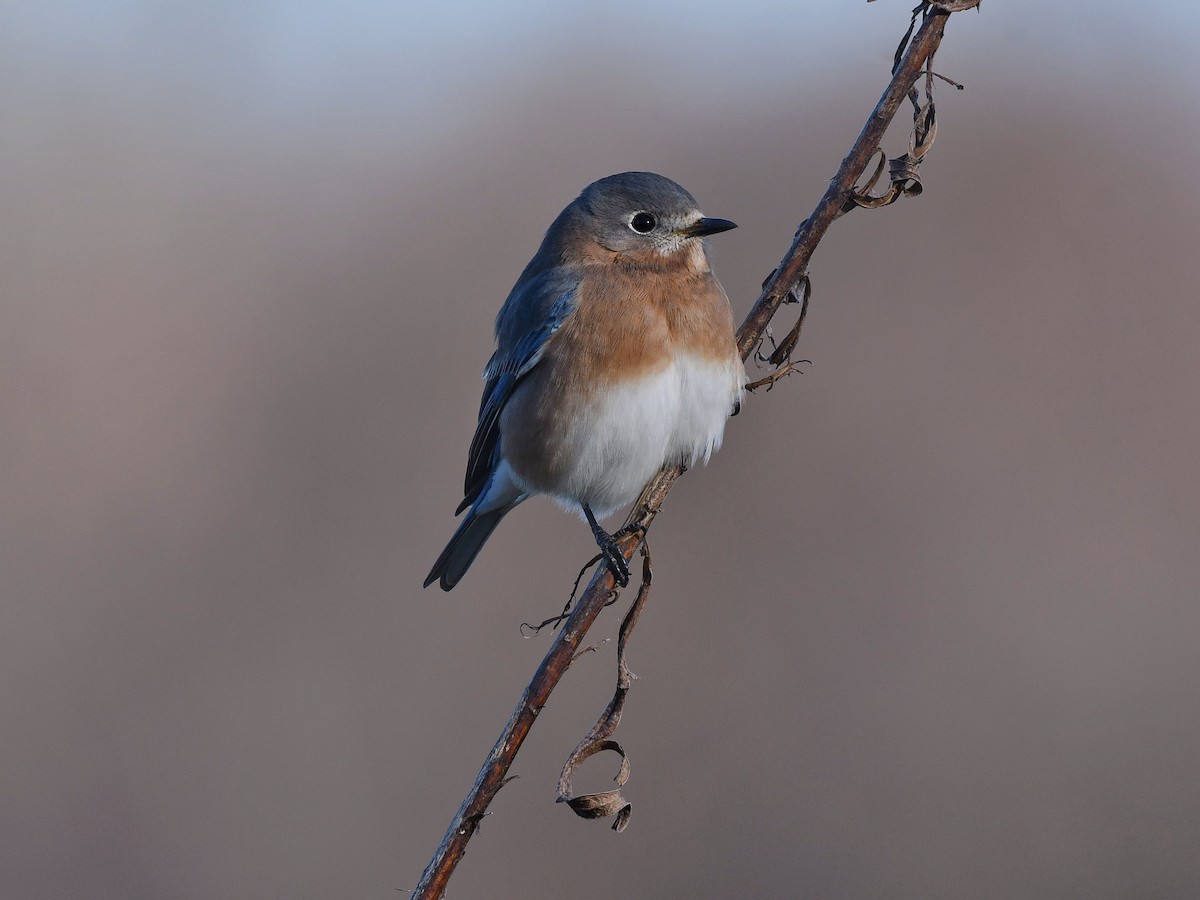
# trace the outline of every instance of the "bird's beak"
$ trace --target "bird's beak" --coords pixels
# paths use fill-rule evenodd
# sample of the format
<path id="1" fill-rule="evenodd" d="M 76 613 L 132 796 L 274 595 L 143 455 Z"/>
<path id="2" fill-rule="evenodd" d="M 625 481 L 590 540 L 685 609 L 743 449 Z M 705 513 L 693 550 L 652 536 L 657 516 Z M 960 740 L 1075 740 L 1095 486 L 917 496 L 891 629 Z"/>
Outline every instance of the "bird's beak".
<path id="1" fill-rule="evenodd" d="M 686 237 L 700 237 L 727 231 L 737 227 L 736 223 L 729 220 L 719 218 L 703 217 L 693 224 L 674 232 L 678 235 Z"/>

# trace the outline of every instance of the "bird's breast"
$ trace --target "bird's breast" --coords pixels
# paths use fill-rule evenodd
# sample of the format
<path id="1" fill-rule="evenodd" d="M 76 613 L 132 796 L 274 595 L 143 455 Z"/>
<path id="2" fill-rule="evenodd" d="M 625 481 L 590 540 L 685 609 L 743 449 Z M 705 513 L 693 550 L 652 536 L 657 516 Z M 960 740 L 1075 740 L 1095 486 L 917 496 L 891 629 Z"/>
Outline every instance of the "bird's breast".
<path id="1" fill-rule="evenodd" d="M 722 361 L 681 351 L 672 354 L 660 368 L 624 377 L 594 381 L 576 391 L 563 393 L 551 378 L 533 380 L 513 399 L 520 403 L 502 425 L 504 453 L 519 478 L 533 491 L 551 494 L 569 506 L 587 502 L 600 516 L 633 502 L 647 481 L 665 464 L 706 462 L 722 441 L 725 423 L 740 395 L 745 376 L 739 357 L 731 351 Z"/>
<path id="2" fill-rule="evenodd" d="M 587 503 L 598 513 L 618 508 L 634 501 L 647 481 L 666 463 L 706 461 L 721 444 L 725 422 L 740 397 L 745 377 L 735 344 L 731 309 L 723 291 L 709 271 L 684 273 L 615 268 L 582 280 L 575 311 L 548 343 L 543 359 L 515 390 L 501 420 L 502 453 L 529 490 L 550 494 L 569 504 Z"/>

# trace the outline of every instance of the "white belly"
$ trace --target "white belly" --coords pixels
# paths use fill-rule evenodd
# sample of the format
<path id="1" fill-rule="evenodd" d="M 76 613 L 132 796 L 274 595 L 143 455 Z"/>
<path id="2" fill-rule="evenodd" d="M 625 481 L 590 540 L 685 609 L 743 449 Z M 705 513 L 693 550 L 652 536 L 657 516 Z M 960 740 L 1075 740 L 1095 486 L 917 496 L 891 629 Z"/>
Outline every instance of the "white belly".
<path id="1" fill-rule="evenodd" d="M 563 504 L 577 510 L 580 503 L 587 503 L 599 517 L 607 515 L 635 500 L 648 480 L 668 462 L 691 465 L 708 459 L 721 445 L 725 423 L 741 396 L 746 375 L 739 359 L 733 355 L 721 364 L 687 354 L 678 354 L 667 368 L 651 376 L 628 380 L 596 395 L 587 413 L 568 425 L 566 440 L 570 461 L 566 479 L 552 495 Z"/>

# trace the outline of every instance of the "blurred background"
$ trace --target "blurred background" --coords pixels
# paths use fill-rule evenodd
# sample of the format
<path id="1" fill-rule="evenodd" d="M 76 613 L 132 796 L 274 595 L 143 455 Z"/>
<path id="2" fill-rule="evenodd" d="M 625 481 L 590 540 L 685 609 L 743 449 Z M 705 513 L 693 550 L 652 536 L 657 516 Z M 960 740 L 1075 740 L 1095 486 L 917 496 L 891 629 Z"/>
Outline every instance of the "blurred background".
<path id="1" fill-rule="evenodd" d="M 517 630 L 557 612 L 592 545 L 587 527 L 539 499 L 514 513 L 452 595 L 419 586 L 451 531 L 495 312 L 552 218 L 590 180 L 629 168 L 661 171 L 741 228 L 711 241 L 715 265 L 740 319 L 826 185 L 881 91 L 912 3 L 485 3 L 111 2 L 8 4 L 0 31 L 0 317 L 0 724 L 0 898 L 394 898 L 413 886 L 549 641 Z M 813 362 L 730 423 L 723 452 L 679 483 L 653 530 L 656 587 L 628 654 L 636 681 L 619 735 L 632 757 L 630 828 L 620 836 L 553 803 L 560 764 L 606 703 L 614 682 L 613 643 L 578 661 L 541 718 L 451 884 L 452 897 L 1193 898 L 1200 889 L 1200 255 L 1197 251 L 1200 20 L 1183 0 L 1109 11 L 1079 1 L 992 3 L 952 18 L 936 68 L 967 88 L 938 87 L 940 135 L 923 168 L 925 195 L 838 221 L 813 260 L 814 296 L 798 354 Z M 616 761 L 589 762 L 581 788 L 606 786 Z M 616 608 L 600 619 L 595 639 L 616 633 Z M 901 121 L 886 149 L 903 153 L 909 124 Z"/>

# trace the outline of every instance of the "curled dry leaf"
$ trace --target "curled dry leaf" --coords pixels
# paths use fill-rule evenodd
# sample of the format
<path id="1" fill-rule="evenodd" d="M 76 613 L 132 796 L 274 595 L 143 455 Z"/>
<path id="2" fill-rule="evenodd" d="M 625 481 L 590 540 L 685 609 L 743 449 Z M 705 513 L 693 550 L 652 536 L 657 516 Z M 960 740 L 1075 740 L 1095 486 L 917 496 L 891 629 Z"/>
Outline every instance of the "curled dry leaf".
<path id="1" fill-rule="evenodd" d="M 648 597 L 652 578 L 652 564 L 648 546 L 643 542 L 642 582 L 635 600 L 626 615 L 619 630 L 617 654 L 617 685 L 612 699 L 593 727 L 572 752 L 565 763 L 559 780 L 557 802 L 567 803 L 576 814 L 589 819 L 616 816 L 612 828 L 619 833 L 627 826 L 631 812 L 631 805 L 618 790 L 627 782 L 630 771 L 630 763 L 624 748 L 611 737 L 619 725 L 627 693 L 634 677 L 625 663 L 626 645 Z M 571 783 L 578 767 L 591 756 L 607 750 L 619 753 L 622 765 L 614 779 L 618 789 L 572 796 Z"/>
<path id="2" fill-rule="evenodd" d="M 622 788 L 629 777 L 630 764 L 622 746 L 615 740 L 608 739 L 595 742 L 584 741 L 572 754 L 564 768 L 559 787 L 560 794 L 557 802 L 566 802 L 579 817 L 590 819 L 617 816 L 612 827 L 616 831 L 623 831 L 631 813 L 631 804 L 624 798 L 619 789 L 572 796 L 562 794 L 564 787 L 568 791 L 575 768 L 592 755 L 605 750 L 612 750 L 622 757 L 621 767 L 614 781 Z"/>

